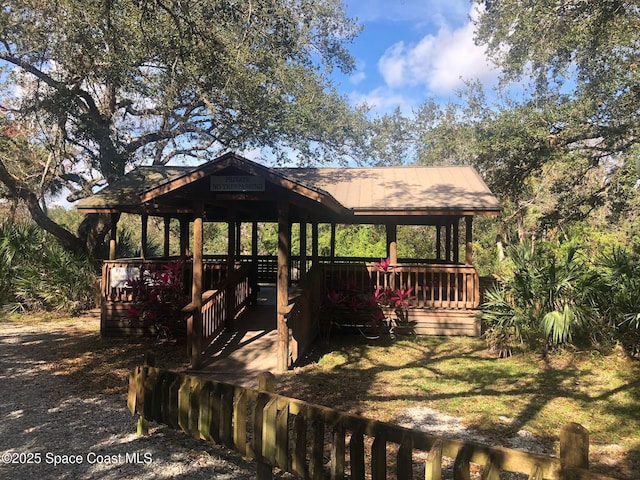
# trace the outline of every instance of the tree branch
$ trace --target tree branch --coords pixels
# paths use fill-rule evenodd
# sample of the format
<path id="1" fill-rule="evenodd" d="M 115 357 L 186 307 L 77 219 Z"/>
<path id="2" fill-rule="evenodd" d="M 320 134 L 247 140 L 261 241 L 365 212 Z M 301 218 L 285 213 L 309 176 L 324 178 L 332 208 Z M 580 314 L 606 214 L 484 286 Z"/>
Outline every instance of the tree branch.
<path id="1" fill-rule="evenodd" d="M 13 197 L 24 201 L 34 221 L 42 228 L 56 237 L 65 248 L 77 252 L 84 252 L 84 246 L 81 240 L 66 229 L 50 219 L 41 207 L 39 201 L 38 196 L 30 189 L 28 185 L 13 177 L 7 169 L 2 160 L 0 158 L 0 180 L 7 188 Z"/>

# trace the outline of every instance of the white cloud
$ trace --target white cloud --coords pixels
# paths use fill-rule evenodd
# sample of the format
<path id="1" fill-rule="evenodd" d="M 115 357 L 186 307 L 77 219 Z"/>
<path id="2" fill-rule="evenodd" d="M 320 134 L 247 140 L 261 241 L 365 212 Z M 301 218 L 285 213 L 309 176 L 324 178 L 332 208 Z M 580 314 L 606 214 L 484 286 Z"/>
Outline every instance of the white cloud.
<path id="1" fill-rule="evenodd" d="M 366 79 L 366 75 L 365 72 L 361 71 L 354 74 L 349 77 L 349 81 L 354 85 L 358 85 L 359 84 Z"/>
<path id="2" fill-rule="evenodd" d="M 428 34 L 418 44 L 406 45 L 402 41 L 391 46 L 378 61 L 378 68 L 386 83 L 391 88 L 423 85 L 435 93 L 448 93 L 462 86 L 464 80 L 478 78 L 486 82 L 494 82 L 498 75 L 498 70 L 494 68 L 486 57 L 485 48 L 474 45 L 474 24 L 469 20 L 466 25 L 453 30 L 445 25 L 441 26 L 436 35 Z"/>
<path id="3" fill-rule="evenodd" d="M 366 105 L 370 107 L 373 112 L 381 114 L 390 113 L 398 108 L 406 113 L 410 113 L 413 102 L 406 98 L 402 95 L 380 86 L 367 94 L 353 93 L 349 95 L 350 102 L 355 105 Z"/>

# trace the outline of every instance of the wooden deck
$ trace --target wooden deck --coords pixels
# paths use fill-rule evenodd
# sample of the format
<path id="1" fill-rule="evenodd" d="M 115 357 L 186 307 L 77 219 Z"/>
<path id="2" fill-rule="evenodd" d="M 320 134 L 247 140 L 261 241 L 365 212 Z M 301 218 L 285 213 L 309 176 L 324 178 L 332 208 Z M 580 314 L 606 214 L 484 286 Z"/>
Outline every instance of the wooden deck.
<path id="1" fill-rule="evenodd" d="M 258 375 L 263 372 L 276 372 L 276 346 L 277 338 L 275 308 L 275 287 L 262 287 L 257 298 L 257 305 L 248 307 L 241 317 L 236 322 L 236 329 L 232 331 L 226 329 L 211 343 L 202 356 L 201 366 L 196 370 L 189 370 L 187 373 L 218 381 L 240 385 L 253 388 L 258 386 Z"/>

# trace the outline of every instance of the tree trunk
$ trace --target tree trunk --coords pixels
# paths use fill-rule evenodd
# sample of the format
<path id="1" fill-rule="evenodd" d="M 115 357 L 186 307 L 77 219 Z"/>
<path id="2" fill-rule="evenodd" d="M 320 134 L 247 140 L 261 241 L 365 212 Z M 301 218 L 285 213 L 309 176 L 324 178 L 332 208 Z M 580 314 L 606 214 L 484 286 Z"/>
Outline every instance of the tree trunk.
<path id="1" fill-rule="evenodd" d="M 6 168 L 3 162 L 0 160 L 0 180 L 8 189 L 13 197 L 24 202 L 31 215 L 32 219 L 42 228 L 56 237 L 62 245 L 64 247 L 72 251 L 79 253 L 84 251 L 84 246 L 81 240 L 66 229 L 50 219 L 40 205 L 38 197 L 30 188 L 27 184 L 12 176 Z"/>

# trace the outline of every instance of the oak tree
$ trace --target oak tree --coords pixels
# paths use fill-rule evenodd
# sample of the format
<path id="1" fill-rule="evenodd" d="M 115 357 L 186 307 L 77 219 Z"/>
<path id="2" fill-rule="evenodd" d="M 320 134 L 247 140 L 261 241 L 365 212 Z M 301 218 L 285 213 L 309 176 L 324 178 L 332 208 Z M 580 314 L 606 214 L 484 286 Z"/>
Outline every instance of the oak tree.
<path id="1" fill-rule="evenodd" d="M 25 201 L 34 219 L 71 249 L 94 251 L 110 227 L 108 219 L 90 214 L 76 234 L 63 231 L 49 220 L 43 207 L 42 186 L 66 187 L 71 202 L 121 178 L 131 168 L 144 162 L 158 164 L 182 160 L 203 161 L 224 150 L 263 150 L 276 161 L 293 158 L 304 164 L 359 156 L 366 112 L 350 107 L 327 78 L 333 68 L 349 71 L 354 65 L 346 47 L 360 28 L 346 16 L 341 0 L 244 0 L 224 1 L 216 0 L 176 1 L 154 0 L 7 0 L 0 11 L 0 90 L 2 101 L 0 143 L 11 146 L 11 155 L 0 149 L 0 178 L 5 196 Z M 35 169 L 46 182 L 36 188 L 20 174 L 22 168 Z M 21 151 L 15 137 L 5 132 L 23 131 Z"/>

